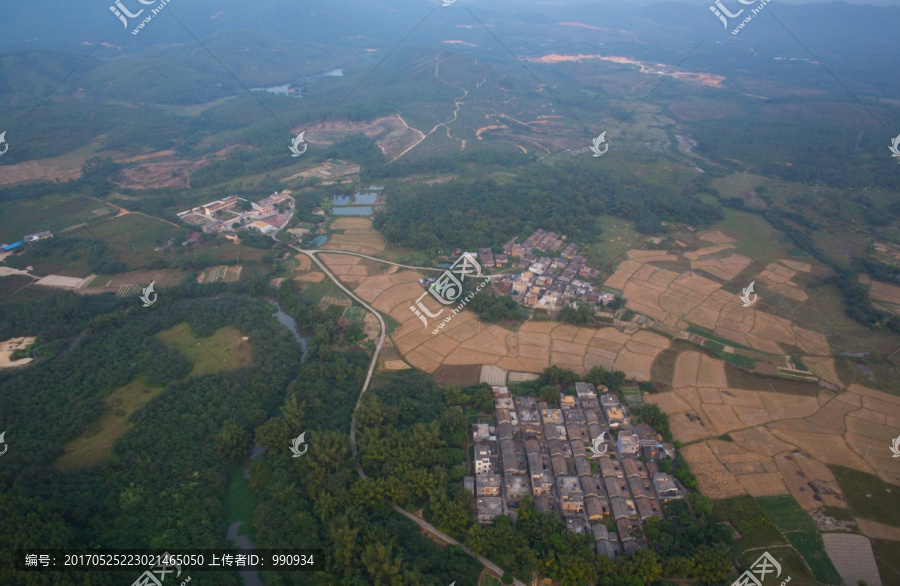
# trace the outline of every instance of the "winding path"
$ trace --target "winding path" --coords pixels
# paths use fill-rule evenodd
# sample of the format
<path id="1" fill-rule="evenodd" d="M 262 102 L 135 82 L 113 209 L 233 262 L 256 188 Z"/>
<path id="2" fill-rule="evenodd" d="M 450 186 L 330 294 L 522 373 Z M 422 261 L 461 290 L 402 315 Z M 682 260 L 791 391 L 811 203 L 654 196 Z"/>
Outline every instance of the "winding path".
<path id="1" fill-rule="evenodd" d="M 311 258 L 339 288 L 373 314 L 378 320 L 381 327 L 381 332 L 361 391 L 353 412 L 350 431 L 351 449 L 357 472 L 361 478 L 365 479 L 366 475 L 361 466 L 358 456 L 356 436 L 356 421 L 355 412 L 359 407 L 363 394 L 368 390 L 386 335 L 386 324 L 381 314 L 344 285 L 316 255 L 320 253 L 329 254 L 342 254 L 362 257 L 395 266 L 420 270 L 434 270 L 441 271 L 446 270 L 426 267 L 418 267 L 400 264 L 361 254 L 343 251 L 317 250 L 305 250 L 290 244 L 286 244 L 291 248 Z M 447 544 L 459 546 L 468 555 L 476 559 L 485 567 L 499 576 L 503 576 L 505 572 L 502 568 L 468 548 L 424 520 L 398 506 L 390 500 L 386 499 L 391 508 L 409 519 L 433 536 Z M 517 586 L 527 586 L 522 582 L 515 578 L 513 583 Z"/>

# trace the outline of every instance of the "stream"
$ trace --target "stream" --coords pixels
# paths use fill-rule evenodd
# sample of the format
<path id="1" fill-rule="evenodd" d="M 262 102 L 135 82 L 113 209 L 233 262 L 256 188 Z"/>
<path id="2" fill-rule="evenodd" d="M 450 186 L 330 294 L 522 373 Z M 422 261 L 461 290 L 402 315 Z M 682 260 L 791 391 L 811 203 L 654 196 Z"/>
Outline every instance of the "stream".
<path id="1" fill-rule="evenodd" d="M 278 302 L 271 297 L 264 300 L 277 310 L 271 315 L 292 334 L 300 345 L 302 349 L 301 361 L 306 360 L 308 348 L 308 339 L 300 334 L 295 320 L 285 312 Z M 239 520 L 231 524 L 227 529 L 226 539 L 231 541 L 239 550 L 253 550 L 254 546 L 246 535 L 239 535 L 240 526 L 250 521 Z M 244 586 L 264 586 L 256 570 L 241 570 L 239 574 Z M 264 450 L 254 444 L 251 459 L 255 460 Z M 289 386 L 297 380 L 293 379 Z"/>

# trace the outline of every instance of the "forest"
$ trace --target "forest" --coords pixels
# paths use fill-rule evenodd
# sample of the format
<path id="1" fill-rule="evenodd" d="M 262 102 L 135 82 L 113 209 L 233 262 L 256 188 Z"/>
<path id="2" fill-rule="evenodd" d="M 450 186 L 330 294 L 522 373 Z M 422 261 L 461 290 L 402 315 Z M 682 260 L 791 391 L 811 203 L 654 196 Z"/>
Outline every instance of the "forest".
<path id="1" fill-rule="evenodd" d="M 568 235 L 576 241 L 594 242 L 601 231 L 598 218 L 604 214 L 636 221 L 636 229 L 652 234 L 667 230 L 660 222 L 685 222 L 698 227 L 708 226 L 722 217 L 720 206 L 702 203 L 696 196 L 699 191 L 691 181 L 682 186 L 681 194 L 673 194 L 667 185 L 664 195 L 608 174 L 590 170 L 587 165 L 566 168 L 538 165 L 526 168 L 514 179 L 502 185 L 491 180 L 455 181 L 435 185 L 424 191 L 421 186 L 398 188 L 388 201 L 386 211 L 375 216 L 374 225 L 391 243 L 418 250 L 433 251 L 498 246 L 520 233 L 523 227 L 540 220 L 540 226 L 548 230 Z"/>

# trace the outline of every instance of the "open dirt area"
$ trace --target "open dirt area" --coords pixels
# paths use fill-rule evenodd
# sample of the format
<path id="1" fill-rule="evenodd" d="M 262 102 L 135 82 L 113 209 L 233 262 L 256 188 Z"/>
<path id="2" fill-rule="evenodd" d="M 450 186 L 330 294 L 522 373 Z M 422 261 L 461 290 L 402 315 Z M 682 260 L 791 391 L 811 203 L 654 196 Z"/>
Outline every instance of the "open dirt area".
<path id="1" fill-rule="evenodd" d="M 345 135 L 353 133 L 362 133 L 369 137 L 373 138 L 378 146 L 387 157 L 394 158 L 407 149 L 421 141 L 425 137 L 421 132 L 408 126 L 399 115 L 378 118 L 366 121 L 329 121 L 302 128 L 294 129 L 294 132 L 306 131 L 305 140 L 312 144 L 331 145 Z"/>
<path id="2" fill-rule="evenodd" d="M 25 365 L 33 361 L 32 357 L 15 360 L 10 359 L 12 353 L 17 350 L 24 349 L 36 341 L 36 337 L 19 337 L 9 339 L 0 343 L 0 368 L 13 368 Z"/>

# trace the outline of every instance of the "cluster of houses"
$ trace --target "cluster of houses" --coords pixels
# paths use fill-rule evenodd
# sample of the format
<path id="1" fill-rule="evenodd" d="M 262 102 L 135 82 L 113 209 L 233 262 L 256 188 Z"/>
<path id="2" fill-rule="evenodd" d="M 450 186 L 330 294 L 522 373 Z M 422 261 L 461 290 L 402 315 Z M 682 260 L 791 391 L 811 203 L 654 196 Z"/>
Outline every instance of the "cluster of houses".
<path id="1" fill-rule="evenodd" d="M 499 287 L 508 291 L 517 302 L 530 307 L 538 307 L 550 310 L 558 308 L 561 304 L 579 300 L 606 305 L 614 299 L 614 295 L 602 292 L 588 280 L 600 276 L 600 270 L 587 264 L 587 258 L 578 254 L 579 246 L 573 243 L 566 244 L 566 237 L 539 228 L 521 244 L 515 244 L 515 238 L 504 244 L 505 255 L 496 256 L 519 258 L 515 268 L 524 269 L 521 273 L 504 276 L 498 283 Z M 535 255 L 534 250 L 540 250 L 544 255 Z M 481 262 L 481 250 L 478 258 Z"/>
<path id="2" fill-rule="evenodd" d="M 479 523 L 490 524 L 498 515 L 514 515 L 524 495 L 532 495 L 536 508 L 543 512 L 555 510 L 571 532 L 593 536 L 598 554 L 613 557 L 622 552 L 631 553 L 635 547 L 646 547 L 641 523 L 652 517 L 663 518 L 661 501 L 684 498 L 685 491 L 675 478 L 660 471 L 657 461 L 662 456 L 671 456 L 671 448 L 664 447 L 656 431 L 648 425 L 630 425 L 626 410 L 617 397 L 601 385 L 600 394 L 593 384 L 580 382 L 575 384 L 575 395 L 561 394 L 560 409 L 552 408 L 545 402 L 526 396 L 512 397 L 506 386 L 494 386 L 496 425 L 478 424 L 473 425 L 475 476 L 466 480 L 475 494 L 476 516 Z"/>
<path id="3" fill-rule="evenodd" d="M 289 208 L 293 209 L 294 201 L 289 190 L 280 191 L 257 202 L 251 202 L 251 210 L 234 210 L 235 206 L 241 201 L 248 201 L 234 195 L 218 200 L 178 213 L 177 216 L 187 222 L 196 225 L 201 225 L 203 233 L 213 233 L 222 232 L 229 236 L 234 236 L 233 229 L 234 224 L 238 223 L 241 227 L 254 228 L 265 234 L 280 229 L 284 221 L 264 221 L 279 214 L 279 204 L 284 204 Z"/>

